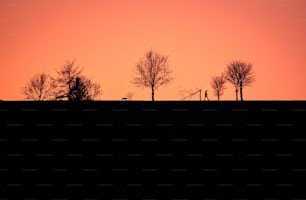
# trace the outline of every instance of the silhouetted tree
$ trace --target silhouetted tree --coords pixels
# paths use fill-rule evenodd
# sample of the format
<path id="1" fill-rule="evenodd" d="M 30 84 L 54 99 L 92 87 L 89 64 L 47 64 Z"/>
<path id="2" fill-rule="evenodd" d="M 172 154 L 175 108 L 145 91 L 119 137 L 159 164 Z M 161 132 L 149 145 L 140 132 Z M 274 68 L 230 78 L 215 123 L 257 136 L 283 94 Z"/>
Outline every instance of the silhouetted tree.
<path id="1" fill-rule="evenodd" d="M 65 99 L 69 100 L 69 94 L 73 87 L 74 82 L 79 75 L 81 74 L 82 70 L 78 65 L 76 65 L 74 60 L 70 61 L 68 61 L 57 70 L 56 69 L 57 76 L 54 78 L 53 78 L 56 84 L 55 97 L 56 99 L 60 99 L 61 100 Z"/>
<path id="2" fill-rule="evenodd" d="M 57 70 L 57 77 L 53 78 L 53 81 L 54 79 L 56 85 L 55 96 L 56 99 L 77 100 L 92 100 L 101 94 L 101 87 L 98 83 L 94 83 L 89 79 L 84 76 L 81 76 L 82 69 L 77 65 L 76 65 L 74 60 L 72 61 L 68 61 Z"/>
<path id="3" fill-rule="evenodd" d="M 154 52 L 153 50 L 150 50 L 145 53 L 145 57 L 140 59 L 138 63 L 136 65 L 136 72 L 137 76 L 133 78 L 133 82 L 136 86 L 141 87 L 147 87 L 151 88 L 151 93 L 152 101 L 156 100 L 155 99 L 155 90 L 156 90 L 161 86 L 167 84 L 172 80 L 171 76 L 170 76 L 172 72 L 169 67 L 168 62 L 168 58 L 169 57 L 160 55 L 158 52 Z"/>
<path id="4" fill-rule="evenodd" d="M 214 92 L 214 95 L 217 96 L 218 102 L 220 99 L 220 98 L 223 94 L 225 89 L 226 89 L 225 85 L 226 81 L 224 74 L 219 75 L 221 76 L 216 76 L 212 77 L 212 79 L 210 83 L 212 88 Z"/>
<path id="5" fill-rule="evenodd" d="M 248 86 L 250 86 L 251 83 L 255 81 L 254 75 L 252 71 L 252 65 L 251 63 L 247 63 L 239 60 L 237 60 L 229 63 L 227 66 L 225 74 L 226 74 L 226 78 L 229 82 L 233 84 L 235 88 L 236 98 L 237 102 L 238 100 L 238 89 L 240 89 L 240 98 L 242 102 L 243 100 L 243 87 Z"/>
<path id="6" fill-rule="evenodd" d="M 72 86 L 70 90 L 69 89 L 68 100 L 70 101 L 74 101 L 89 100 L 87 99 L 88 95 L 88 90 L 87 88 L 80 77 L 76 77 L 72 82 Z"/>
<path id="7" fill-rule="evenodd" d="M 26 84 L 22 89 L 22 93 L 24 94 L 26 99 L 40 101 L 46 100 L 50 100 L 52 97 L 53 91 L 55 87 L 53 82 L 50 76 L 44 73 L 41 73 L 34 75 Z"/>
<path id="8" fill-rule="evenodd" d="M 83 84 L 85 85 L 87 92 L 86 100 L 93 100 L 99 97 L 102 93 L 101 85 L 97 83 L 90 81 L 92 80 L 84 76 L 81 76 L 80 79 L 81 79 Z"/>

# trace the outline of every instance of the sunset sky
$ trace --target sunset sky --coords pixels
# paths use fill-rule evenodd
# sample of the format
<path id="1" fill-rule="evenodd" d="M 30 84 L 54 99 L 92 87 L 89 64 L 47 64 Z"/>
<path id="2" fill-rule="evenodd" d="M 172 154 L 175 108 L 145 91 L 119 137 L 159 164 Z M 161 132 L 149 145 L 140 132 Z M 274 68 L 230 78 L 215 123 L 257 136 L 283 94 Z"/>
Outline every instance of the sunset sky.
<path id="1" fill-rule="evenodd" d="M 169 84 L 158 89 L 155 96 L 156 100 L 181 100 L 184 95 L 181 91 L 201 89 L 208 89 L 208 97 L 212 100 L 216 100 L 210 85 L 211 78 L 224 72 L 227 63 L 233 60 L 251 61 L 256 80 L 251 87 L 244 88 L 244 100 L 306 100 L 306 0 L 149 0 L 0 0 L 0 100 L 24 100 L 21 89 L 33 75 L 43 72 L 54 75 L 56 69 L 68 60 L 75 60 L 78 65 L 84 68 L 83 74 L 100 84 L 102 88 L 101 100 L 119 100 L 130 92 L 134 93 L 133 100 L 150 100 L 150 88 L 137 88 L 131 82 L 135 74 L 134 69 L 137 62 L 149 48 L 169 57 L 169 64 L 173 72 L 173 81 Z M 235 100 L 234 87 L 227 82 L 227 88 L 220 100 Z M 200 99 L 197 95 L 191 99 Z"/>

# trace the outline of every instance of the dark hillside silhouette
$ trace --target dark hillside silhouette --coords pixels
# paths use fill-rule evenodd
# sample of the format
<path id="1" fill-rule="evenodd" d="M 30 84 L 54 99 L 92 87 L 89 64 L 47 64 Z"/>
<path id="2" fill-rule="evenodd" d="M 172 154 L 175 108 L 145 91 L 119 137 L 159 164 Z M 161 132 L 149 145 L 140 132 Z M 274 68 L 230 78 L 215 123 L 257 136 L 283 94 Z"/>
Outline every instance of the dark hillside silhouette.
<path id="1" fill-rule="evenodd" d="M 120 101 L 53 101 L 49 102 L 35 101 L 0 102 L 1 133 L 0 140 L 0 176 L 0 188 L 1 200 L 13 199 L 80 200 L 100 199 L 127 200 L 191 200 L 195 199 L 206 200 L 228 199 L 273 200 L 305 200 L 305 168 L 306 136 L 305 132 L 306 118 L 306 101 L 246 101 L 242 102 L 230 101 Z"/>

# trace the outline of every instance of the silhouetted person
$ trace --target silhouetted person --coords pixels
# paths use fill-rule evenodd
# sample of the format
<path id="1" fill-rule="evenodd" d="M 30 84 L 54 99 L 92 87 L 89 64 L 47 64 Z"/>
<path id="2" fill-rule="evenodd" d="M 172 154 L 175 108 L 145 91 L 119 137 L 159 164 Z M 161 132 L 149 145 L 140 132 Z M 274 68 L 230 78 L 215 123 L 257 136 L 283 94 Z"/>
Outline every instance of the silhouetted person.
<path id="1" fill-rule="evenodd" d="M 208 95 L 208 91 L 206 90 L 205 89 L 204 98 L 204 102 L 205 100 L 209 101 Z"/>

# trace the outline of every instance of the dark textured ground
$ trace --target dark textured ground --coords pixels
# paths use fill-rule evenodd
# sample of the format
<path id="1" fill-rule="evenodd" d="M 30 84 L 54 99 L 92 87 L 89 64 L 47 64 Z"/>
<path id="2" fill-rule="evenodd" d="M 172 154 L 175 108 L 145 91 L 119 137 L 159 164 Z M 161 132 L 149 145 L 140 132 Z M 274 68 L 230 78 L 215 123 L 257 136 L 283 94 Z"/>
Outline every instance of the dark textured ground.
<path id="1" fill-rule="evenodd" d="M 256 199 L 272 200 L 281 199 L 306 200 L 306 101 L 247 101 L 243 102 L 225 101 L 218 102 L 174 101 L 158 101 L 154 102 L 132 101 L 56 102 L 17 102 L 1 101 L 0 106 L 0 200 L 12 199 L 33 200 L 39 199 L 46 200 L 80 199 L 84 200 L 109 199 L 124 200 L 131 199 L 154 200 L 169 199 L 174 200 L 203 199 L 233 199 L 237 200 Z"/>

